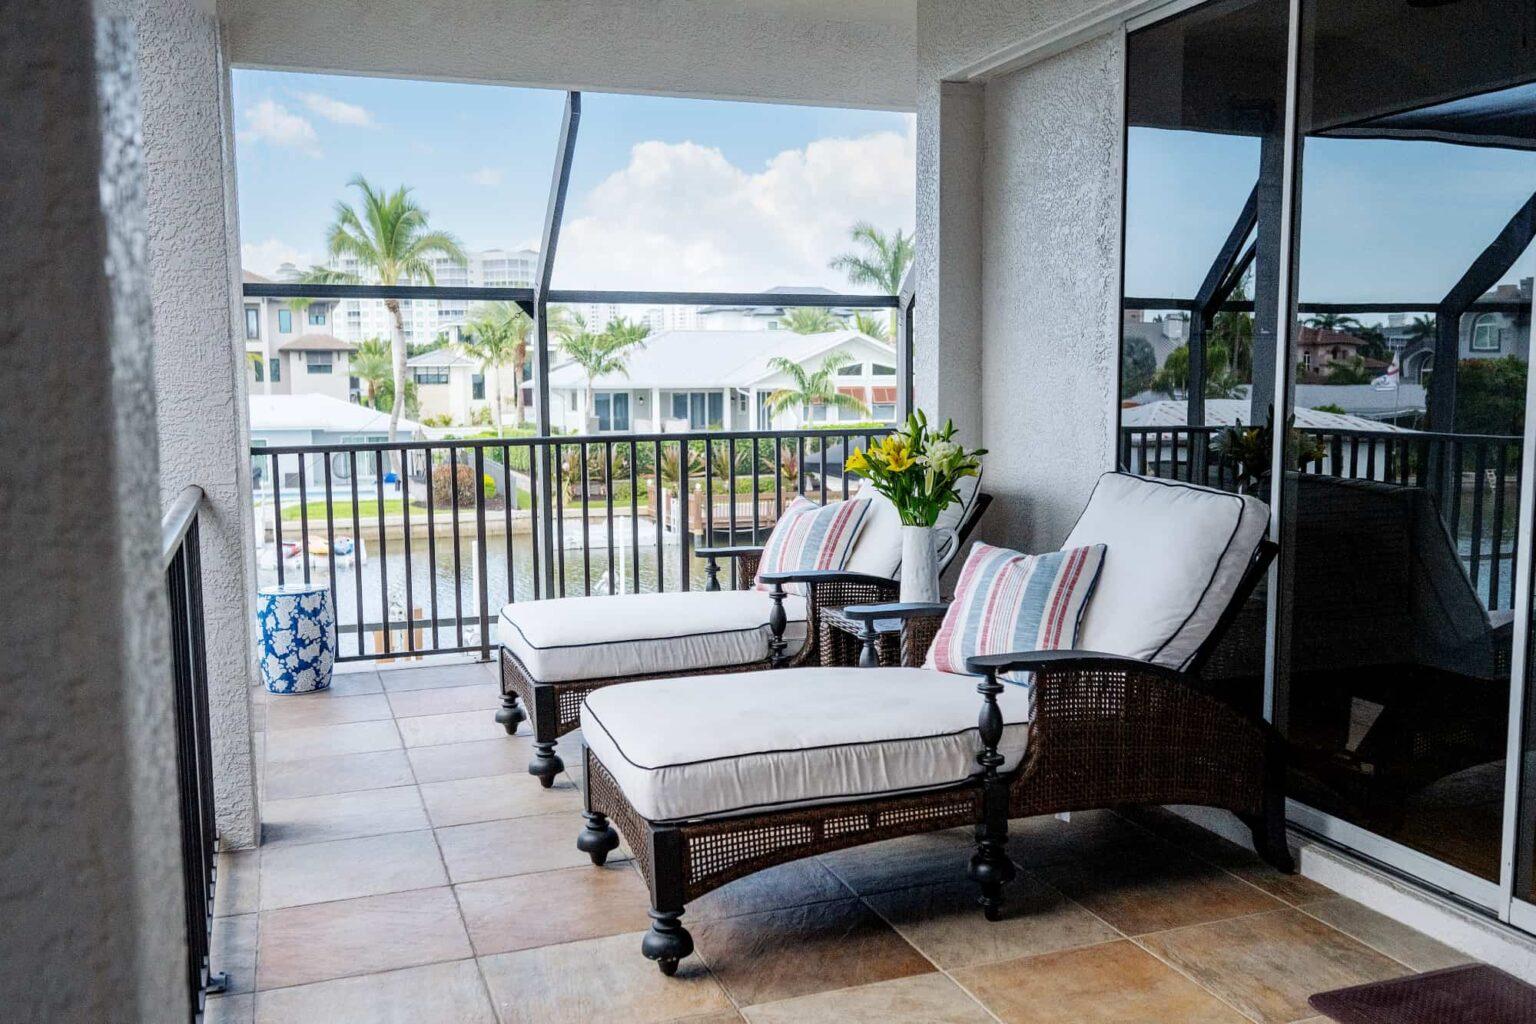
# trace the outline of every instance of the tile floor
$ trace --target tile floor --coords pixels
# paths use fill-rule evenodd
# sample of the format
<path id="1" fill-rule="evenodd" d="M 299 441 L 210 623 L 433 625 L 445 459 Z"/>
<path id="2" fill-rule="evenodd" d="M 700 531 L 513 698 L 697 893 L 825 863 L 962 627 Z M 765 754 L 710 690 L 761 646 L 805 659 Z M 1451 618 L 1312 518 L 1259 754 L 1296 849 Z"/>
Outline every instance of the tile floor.
<path id="1" fill-rule="evenodd" d="M 1003 922 L 985 923 L 963 874 L 971 843 L 964 831 L 909 838 L 806 860 L 734 883 L 694 903 L 685 917 L 699 948 L 672 980 L 638 954 L 647 903 L 644 885 L 622 849 L 600 870 L 573 848 L 581 823 L 577 781 L 568 773 L 548 792 L 525 772 L 531 739 L 506 737 L 491 718 L 499 696 L 490 665 L 458 664 L 344 671 L 328 694 L 256 698 L 264 844 L 222 857 L 215 923 L 215 968 L 230 973 L 231 993 L 209 999 L 210 1022 L 409 1022 L 413 1024 L 558 1024 L 589 1021 L 785 1024 L 860 1020 L 1019 1024 L 1079 1022 L 1312 1022 L 1305 1000 L 1311 992 L 1462 962 L 1457 952 L 1302 878 L 1279 876 L 1245 851 L 1162 811 L 1104 812 L 1014 822 L 1010 849 L 1021 869 Z M 578 763 L 579 736 L 561 741 L 568 764 Z"/>

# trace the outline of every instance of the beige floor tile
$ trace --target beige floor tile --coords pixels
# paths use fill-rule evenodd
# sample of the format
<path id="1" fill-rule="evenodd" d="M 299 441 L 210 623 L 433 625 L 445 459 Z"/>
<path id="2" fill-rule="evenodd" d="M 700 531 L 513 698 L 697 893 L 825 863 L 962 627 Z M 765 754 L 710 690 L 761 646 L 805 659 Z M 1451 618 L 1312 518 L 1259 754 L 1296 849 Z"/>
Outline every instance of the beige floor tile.
<path id="1" fill-rule="evenodd" d="M 210 945 L 210 969 L 215 973 L 224 972 L 229 980 L 228 992 L 232 994 L 253 991 L 255 986 L 258 922 L 257 914 L 245 914 L 239 916 L 216 918 L 212 929 Z"/>
<path id="2" fill-rule="evenodd" d="M 425 829 L 429 824 L 416 787 L 407 786 L 284 800 L 268 800 L 263 808 L 263 834 L 267 851 L 275 846 L 318 842 Z"/>
<path id="3" fill-rule="evenodd" d="M 268 910 L 446 885 L 447 877 L 431 831 L 417 831 L 268 849 L 262 860 L 261 909 Z"/>
<path id="4" fill-rule="evenodd" d="M 384 689 L 388 693 L 440 687 L 455 687 L 497 682 L 493 663 L 463 663 L 411 668 L 382 668 L 378 673 Z"/>
<path id="5" fill-rule="evenodd" d="M 382 692 L 383 688 L 376 670 L 371 667 L 344 670 L 345 666 L 338 666 L 333 673 L 332 685 L 327 692 L 334 696 L 349 696 Z M 268 695 L 273 703 L 288 695 Z M 343 640 L 344 646 L 349 652 L 351 648 Z"/>
<path id="6" fill-rule="evenodd" d="M 1010 821 L 1008 851 L 1011 858 L 1023 868 L 1121 856 L 1134 857 L 1153 857 L 1166 849 L 1166 845 L 1146 830 L 1111 811 L 1072 812 L 1068 820 L 1046 815 Z"/>
<path id="7" fill-rule="evenodd" d="M 816 858 L 810 858 L 777 866 L 739 879 L 711 892 L 688 904 L 687 915 L 691 922 L 785 908 L 850 897 L 853 892 Z"/>
<path id="8" fill-rule="evenodd" d="M 675 977 L 667 978 L 640 951 L 642 933 L 632 933 L 484 957 L 479 960 L 502 1024 L 590 1024 L 598 1020 L 642 1024 L 680 1020 L 729 1010 L 731 1002 L 697 956 L 683 960 Z"/>
<path id="9" fill-rule="evenodd" d="M 536 777 L 521 773 L 478 777 L 425 784 L 420 787 L 423 800 L 434 827 L 444 827 L 498 819 L 552 813 L 564 813 L 579 816 L 582 809 L 581 797 L 570 785 L 545 790 Z"/>
<path id="10" fill-rule="evenodd" d="M 359 898 L 354 900 L 262 912 L 260 924 L 258 971 L 258 990 L 264 990 L 470 957 L 470 947 L 452 891 L 447 887 Z"/>
<path id="11" fill-rule="evenodd" d="M 251 994 L 229 994 L 208 997 L 203 1024 L 253 1024 L 255 996 Z"/>
<path id="12" fill-rule="evenodd" d="M 1006 1024 L 1192 1024 L 1244 1024 L 1244 1016 L 1129 941 L 1122 941 L 953 971 L 952 977 Z"/>
<path id="13" fill-rule="evenodd" d="M 501 694 L 498 686 L 491 682 L 474 685 L 399 691 L 391 692 L 387 698 L 395 716 L 399 718 L 478 711 L 493 711 L 501 707 Z"/>
<path id="14" fill-rule="evenodd" d="M 1106 942 L 1118 938 L 1118 933 L 1086 910 L 1025 872 L 1007 888 L 1003 920 L 988 922 L 977 905 L 978 887 L 968 881 L 891 891 L 866 897 L 866 901 L 917 949 L 944 970 Z"/>
<path id="15" fill-rule="evenodd" d="M 401 746 L 400 736 L 392 719 L 336 725 L 287 729 L 262 734 L 268 737 L 266 760 L 270 763 L 308 758 L 390 749 Z"/>
<path id="16" fill-rule="evenodd" d="M 589 856 L 576 849 L 576 839 L 584 824 L 580 814 L 555 814 L 494 821 L 437 829 L 437 837 L 451 880 L 455 883 L 580 866 L 590 866 Z M 610 854 L 609 864 L 628 856 L 622 847 Z"/>
<path id="17" fill-rule="evenodd" d="M 494 721 L 493 712 L 478 710 L 458 713 L 399 718 L 397 724 L 406 747 L 418 747 L 483 740 L 509 740 L 503 727 Z"/>
<path id="18" fill-rule="evenodd" d="M 850 1021 L 918 1022 L 925 1024 L 991 1024 L 993 1018 L 971 997 L 946 977 L 936 974 L 927 974 L 816 994 L 750 1007 L 744 1011 L 749 1024 L 843 1024 Z"/>
<path id="19" fill-rule="evenodd" d="M 914 836 L 851 848 L 822 856 L 821 861 L 855 892 L 862 894 L 926 884 L 932 884 L 966 878 L 966 865 L 974 851 L 974 840 L 962 832 L 952 831 Z"/>
<path id="20" fill-rule="evenodd" d="M 455 1024 L 495 1024 L 496 1019 L 475 960 L 462 960 L 262 992 L 258 995 L 255 1020 L 260 1024 Z"/>
<path id="21" fill-rule="evenodd" d="M 1287 903 L 1297 905 L 1334 896 L 1333 892 L 1322 885 L 1298 874 L 1284 874 L 1262 860 L 1251 850 L 1230 841 L 1165 808 L 1141 807 L 1122 811 L 1129 819 L 1147 828 L 1179 848 L 1203 860 L 1221 867 Z"/>
<path id="22" fill-rule="evenodd" d="M 410 785 L 414 780 L 409 761 L 403 747 L 388 750 L 286 761 L 267 765 L 264 778 L 265 799 L 287 799 Z"/>
<path id="23" fill-rule="evenodd" d="M 739 1007 L 931 972 L 934 967 L 860 901 L 844 900 L 704 922 L 692 928 L 698 951 Z"/>
<path id="24" fill-rule="evenodd" d="M 680 1018 L 675 1018 L 666 1024 L 744 1024 L 744 1019 L 740 1013 L 732 1009 L 697 1015 L 692 1015 Z"/>
<path id="25" fill-rule="evenodd" d="M 254 913 L 258 908 L 260 850 L 255 850 L 222 852 L 217 859 L 214 910 L 215 917 Z"/>
<path id="26" fill-rule="evenodd" d="M 387 719 L 393 715 L 389 702 L 382 693 L 367 694 L 352 696 L 338 696 L 326 691 L 310 694 L 287 695 L 281 700 L 265 705 L 268 728 L 274 731 L 294 728 L 326 726 Z"/>
<path id="27" fill-rule="evenodd" d="M 1298 910 L 1289 908 L 1274 912 L 1195 926 L 1143 937 L 1140 941 L 1158 956 L 1171 963 L 1253 1019 L 1268 1024 L 1287 1024 L 1313 1014 L 1305 1000 L 1313 993 L 1395 977 L 1408 972 L 1401 965 Z"/>
<path id="28" fill-rule="evenodd" d="M 1120 931 L 1134 935 L 1277 909 L 1285 905 L 1214 866 L 1169 848 L 1158 857 L 1127 857 L 1056 865 L 1041 869 L 1043 879 Z"/>
<path id="29" fill-rule="evenodd" d="M 410 748 L 407 752 L 418 782 L 427 783 L 457 779 L 506 774 L 525 773 L 532 754 L 532 742 L 525 729 L 524 734 L 517 737 L 502 736 L 496 739 L 436 746 Z"/>
<path id="30" fill-rule="evenodd" d="M 638 872 L 626 861 L 598 868 L 589 864 L 579 867 L 456 885 L 456 891 L 475 953 L 480 956 L 648 929 L 648 893 Z"/>
<path id="31" fill-rule="evenodd" d="M 1401 923 L 1347 898 L 1337 897 L 1307 904 L 1304 911 L 1418 972 L 1435 970 L 1474 962 L 1472 958 Z"/>

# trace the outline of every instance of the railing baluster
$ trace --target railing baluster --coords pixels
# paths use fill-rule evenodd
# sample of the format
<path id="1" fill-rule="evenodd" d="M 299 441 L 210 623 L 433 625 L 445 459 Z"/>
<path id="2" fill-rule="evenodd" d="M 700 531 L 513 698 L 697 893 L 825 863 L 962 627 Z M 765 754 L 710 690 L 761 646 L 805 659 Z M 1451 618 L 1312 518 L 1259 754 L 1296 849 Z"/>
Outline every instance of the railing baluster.
<path id="1" fill-rule="evenodd" d="M 590 485 L 589 476 L 589 453 L 587 443 L 582 441 L 579 448 L 580 468 L 580 493 L 581 503 L 580 514 L 582 545 L 583 573 L 583 594 L 589 597 L 591 593 L 591 568 L 589 524 Z"/>
<path id="2" fill-rule="evenodd" d="M 564 542 L 564 491 L 565 487 L 564 474 L 564 445 L 555 445 L 552 465 L 554 469 L 554 479 L 551 486 L 551 491 L 555 504 L 554 520 L 556 533 L 555 543 L 556 565 L 558 576 L 558 596 L 565 597 L 567 590 L 565 549 Z"/>
<path id="3" fill-rule="evenodd" d="M 298 469 L 300 527 L 300 540 L 299 538 L 303 582 L 307 584 L 311 582 L 311 567 L 309 529 L 308 524 L 306 466 L 308 456 L 300 455 L 297 461 Z"/>
<path id="4" fill-rule="evenodd" d="M 1446 445 L 1450 459 L 1450 500 L 1451 518 L 1450 531 L 1454 542 L 1459 546 L 1460 538 L 1459 528 L 1461 519 L 1461 500 L 1464 484 L 1462 476 L 1463 448 L 1459 441 L 1448 441 Z"/>
<path id="5" fill-rule="evenodd" d="M 737 496 L 738 492 L 736 475 L 737 465 L 737 456 L 736 439 L 732 437 L 727 439 L 727 448 L 728 527 L 729 529 L 727 545 L 735 545 L 737 541 Z M 729 561 L 729 583 L 732 590 L 736 589 L 736 559 L 732 558 Z"/>
<path id="6" fill-rule="evenodd" d="M 278 584 L 282 586 L 285 582 L 285 560 L 282 527 L 281 486 L 280 454 L 274 453 L 271 458 L 272 464 L 274 541 L 274 547 Z"/>
<path id="7" fill-rule="evenodd" d="M 1486 443 L 1476 442 L 1474 462 L 1475 477 L 1473 482 L 1471 534 L 1469 548 L 1471 559 L 1470 578 L 1474 594 L 1478 588 L 1482 558 L 1483 494 L 1486 473 L 1486 462 L 1487 452 Z"/>
<path id="8" fill-rule="evenodd" d="M 754 435 L 750 441 L 752 456 L 751 462 L 752 472 L 751 503 L 752 529 L 752 544 L 757 544 L 760 530 L 760 505 L 761 493 L 760 472 L 762 468 L 762 447 L 759 439 Z"/>
<path id="9" fill-rule="evenodd" d="M 1492 562 L 1490 568 L 1488 588 L 1488 606 L 1490 610 L 1498 610 L 1502 560 L 1505 491 L 1507 470 L 1507 446 L 1501 441 L 1495 443 L 1495 480 L 1493 500 L 1491 539 Z"/>
<path id="10" fill-rule="evenodd" d="M 379 542 L 379 569 L 383 650 L 385 654 L 391 653 L 390 616 L 387 571 L 387 544 L 385 536 L 384 508 L 385 504 L 384 491 L 385 461 L 383 449 L 376 449 L 376 518 Z"/>
<path id="11" fill-rule="evenodd" d="M 849 443 L 851 443 L 849 434 L 842 434 L 840 473 L 842 500 L 848 500 L 850 493 L 847 465 Z"/>
<path id="12" fill-rule="evenodd" d="M 352 516 L 354 535 L 354 609 L 356 613 L 358 657 L 366 656 L 366 617 L 364 605 L 361 548 L 362 543 L 357 450 L 348 451 L 349 465 L 349 475 L 352 505 Z"/>
<path id="13" fill-rule="evenodd" d="M 485 447 L 477 443 L 474 447 L 476 536 L 477 608 L 480 655 L 482 661 L 490 661 L 490 622 L 488 580 L 487 536 L 484 457 Z"/>
<path id="14" fill-rule="evenodd" d="M 435 515 L 435 482 L 434 449 L 429 446 L 426 450 L 428 555 L 429 560 L 428 574 L 431 585 L 429 591 L 432 644 L 432 650 L 440 649 L 438 582 L 436 572 L 437 565 Z"/>
<path id="15" fill-rule="evenodd" d="M 691 452 L 688 439 L 685 437 L 679 440 L 679 483 L 678 496 L 679 506 L 677 528 L 679 540 L 679 572 L 680 590 L 687 591 L 691 589 L 690 549 L 691 537 L 691 525 L 689 505 L 689 465 Z"/>
<path id="16" fill-rule="evenodd" d="M 826 455 L 826 436 L 824 432 L 820 437 L 816 438 L 818 457 L 818 468 L 820 499 L 820 504 L 825 506 L 827 502 Z"/>
<path id="17" fill-rule="evenodd" d="M 607 575 L 609 582 L 609 595 L 619 593 L 619 582 L 615 556 L 613 494 L 615 487 L 613 470 L 612 443 L 604 441 L 605 506 L 607 537 Z"/>
<path id="18" fill-rule="evenodd" d="M 507 579 L 507 602 L 512 603 L 516 601 L 513 520 L 513 510 L 516 504 L 518 490 L 511 463 L 509 445 L 504 442 L 501 446 L 503 477 L 503 517 L 505 560 Z"/>
<path id="19" fill-rule="evenodd" d="M 414 654 L 417 648 L 414 635 L 416 620 L 414 601 L 412 553 L 413 538 L 410 514 L 410 494 L 409 490 L 410 468 L 410 453 L 407 445 L 400 448 L 400 482 L 402 505 L 402 515 L 405 604 L 405 639 L 407 651 Z"/>
<path id="20" fill-rule="evenodd" d="M 796 439 L 797 449 L 797 480 L 796 492 L 797 496 L 803 496 L 805 492 L 805 476 L 807 471 L 806 452 L 806 438 L 799 435 Z M 782 513 L 782 507 L 778 510 Z"/>
<path id="21" fill-rule="evenodd" d="M 703 542 L 706 547 L 715 545 L 713 521 L 714 508 L 713 503 L 713 452 L 714 448 L 713 439 L 706 437 L 704 443 L 704 479 Z"/>
<path id="22" fill-rule="evenodd" d="M 461 548 L 461 534 L 459 518 L 460 501 L 457 450 L 456 446 L 450 444 L 447 448 L 449 459 L 449 474 L 450 486 L 449 497 L 452 540 L 452 556 L 454 587 L 455 625 L 455 646 L 461 648 L 465 646 L 463 627 L 463 609 Z"/>
<path id="23" fill-rule="evenodd" d="M 1514 529 L 1511 534 L 1511 544 L 1509 555 L 1511 569 L 1507 591 L 1508 603 L 1505 607 L 1514 607 L 1515 599 L 1515 580 L 1517 573 L 1520 545 L 1520 529 Z M 1523 460 L 1519 448 L 1515 448 L 1513 466 L 1514 477 L 1511 490 L 1517 497 L 1522 494 L 1523 476 Z"/>
<path id="24" fill-rule="evenodd" d="M 539 509 L 540 494 L 537 467 L 544 464 L 548 449 L 546 445 L 530 442 L 526 447 L 528 458 L 528 477 L 530 501 L 529 521 L 531 587 L 534 599 L 551 596 L 544 593 L 541 570 L 541 540 L 538 527 L 540 520 Z"/>
<path id="25" fill-rule="evenodd" d="M 328 564 L 328 582 L 333 615 L 338 631 L 337 654 L 341 654 L 339 639 L 340 626 L 339 603 L 337 596 L 335 541 L 331 455 L 327 453 L 322 456 L 323 475 L 325 499 L 327 552 Z M 356 557 L 356 548 L 354 542 L 354 557 Z"/>
<path id="26" fill-rule="evenodd" d="M 664 526 L 666 519 L 665 494 L 663 486 L 663 449 L 661 440 L 654 440 L 653 445 L 653 501 L 656 511 L 654 518 L 655 523 L 656 565 L 656 592 L 665 592 Z"/>
<path id="27" fill-rule="evenodd" d="M 630 500 L 632 593 L 641 593 L 640 554 L 638 520 L 639 507 L 638 502 L 639 472 L 637 443 L 633 440 L 629 440 Z"/>
<path id="28" fill-rule="evenodd" d="M 1374 438 L 1365 438 L 1366 448 L 1366 478 L 1374 481 L 1376 478 L 1375 472 L 1377 443 Z"/>

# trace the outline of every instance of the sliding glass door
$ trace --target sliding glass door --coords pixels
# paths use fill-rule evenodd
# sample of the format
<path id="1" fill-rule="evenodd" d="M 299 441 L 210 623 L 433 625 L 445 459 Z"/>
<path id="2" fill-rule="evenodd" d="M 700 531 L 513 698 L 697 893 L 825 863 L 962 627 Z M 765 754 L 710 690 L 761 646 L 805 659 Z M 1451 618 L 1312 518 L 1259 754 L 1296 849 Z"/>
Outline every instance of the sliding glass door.
<path id="1" fill-rule="evenodd" d="M 1536 228 L 1536 0 L 1218 0 L 1145 19 L 1127 35 L 1125 229 L 1120 458 L 1122 469 L 1255 493 L 1271 501 L 1282 552 L 1271 600 L 1235 638 L 1252 670 L 1234 678 L 1234 696 L 1264 701 L 1289 744 L 1291 813 L 1295 823 L 1510 919 L 1536 928 L 1536 661 L 1527 655 L 1533 544 L 1528 422 L 1536 424 L 1529 377 Z"/>

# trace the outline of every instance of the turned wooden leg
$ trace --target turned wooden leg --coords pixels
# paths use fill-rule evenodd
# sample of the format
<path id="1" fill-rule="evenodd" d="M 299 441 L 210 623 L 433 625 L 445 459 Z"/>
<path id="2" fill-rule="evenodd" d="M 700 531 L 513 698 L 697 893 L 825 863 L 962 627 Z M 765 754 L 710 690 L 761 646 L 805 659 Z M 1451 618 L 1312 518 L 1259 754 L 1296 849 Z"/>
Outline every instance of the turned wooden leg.
<path id="1" fill-rule="evenodd" d="M 565 768 L 563 762 L 556 752 L 556 741 L 539 741 L 534 744 L 535 753 L 528 766 L 528 773 L 539 778 L 541 785 L 546 789 L 552 787 L 555 779 Z"/>
<path id="2" fill-rule="evenodd" d="M 878 635 L 876 631 L 876 623 L 872 620 L 868 620 L 863 623 L 861 634 L 862 645 L 858 661 L 859 668 L 880 668 L 878 649 Z"/>
<path id="3" fill-rule="evenodd" d="M 787 614 L 784 604 L 786 592 L 782 584 L 775 582 L 771 587 L 769 595 L 771 602 L 769 621 L 770 633 L 769 643 L 770 667 L 776 668 L 784 666 L 788 662 L 785 634 L 787 627 Z"/>
<path id="4" fill-rule="evenodd" d="M 987 920 L 996 921 L 1001 918 L 1003 889 L 1015 876 L 1015 868 L 1006 853 L 1008 818 L 1008 785 L 998 771 L 1006 760 L 997 749 L 1003 734 L 1003 718 L 996 699 L 1003 689 L 994 672 L 989 671 L 977 688 L 984 700 L 978 723 L 983 748 L 976 759 L 983 771 L 983 793 L 982 821 L 977 827 L 977 849 L 968 866 L 968 875 L 981 889 L 980 902 Z"/>
<path id="5" fill-rule="evenodd" d="M 515 735 L 521 722 L 525 721 L 527 717 L 520 704 L 517 695 L 513 692 L 508 692 L 502 695 L 502 707 L 495 712 L 495 721 L 503 727 L 508 735 Z"/>
<path id="6" fill-rule="evenodd" d="M 584 812 L 587 824 L 577 838 L 577 848 L 588 855 L 595 866 L 603 866 L 609 853 L 618 847 L 620 838 L 603 813 L 592 811 Z"/>
<path id="7" fill-rule="evenodd" d="M 642 953 L 648 958 L 657 962 L 659 968 L 664 975 L 671 976 L 675 974 L 680 961 L 692 953 L 694 946 L 691 935 L 680 923 L 682 911 L 662 911 L 653 909 L 648 912 L 652 920 L 651 927 L 642 940 Z"/>

